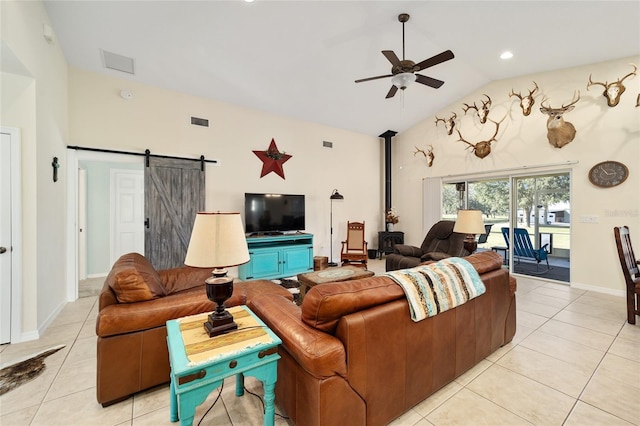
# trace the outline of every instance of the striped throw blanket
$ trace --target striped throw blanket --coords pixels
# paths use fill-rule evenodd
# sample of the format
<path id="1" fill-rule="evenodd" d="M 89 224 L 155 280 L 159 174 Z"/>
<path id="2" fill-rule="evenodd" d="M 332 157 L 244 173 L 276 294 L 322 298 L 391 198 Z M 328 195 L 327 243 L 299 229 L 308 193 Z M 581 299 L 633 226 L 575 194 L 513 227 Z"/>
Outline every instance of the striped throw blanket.
<path id="1" fill-rule="evenodd" d="M 408 269 L 385 273 L 403 288 L 408 301 L 412 320 L 416 322 L 453 308 L 464 303 L 473 298 L 485 293 L 486 289 L 475 268 L 467 261 L 461 258 L 452 257 L 430 264 Z"/>

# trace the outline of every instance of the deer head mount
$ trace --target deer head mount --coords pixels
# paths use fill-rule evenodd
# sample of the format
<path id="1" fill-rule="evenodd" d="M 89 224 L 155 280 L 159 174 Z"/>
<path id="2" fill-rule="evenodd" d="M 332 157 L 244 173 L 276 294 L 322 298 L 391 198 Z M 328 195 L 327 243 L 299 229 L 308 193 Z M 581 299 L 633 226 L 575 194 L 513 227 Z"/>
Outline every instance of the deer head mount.
<path id="1" fill-rule="evenodd" d="M 531 112 L 533 104 L 535 103 L 533 95 L 539 90 L 537 83 L 533 80 L 534 86 L 535 86 L 533 90 L 529 90 L 529 94 L 523 97 L 520 93 L 515 93 L 513 89 L 509 95 L 510 97 L 517 96 L 520 100 L 520 106 L 523 112 L 523 116 L 529 116 Z"/>
<path id="2" fill-rule="evenodd" d="M 482 100 L 482 106 L 479 108 L 477 107 L 475 101 L 472 106 L 465 103 L 463 109 L 466 114 L 469 109 L 476 109 L 476 115 L 480 118 L 480 123 L 485 124 L 487 120 L 491 105 L 491 99 L 488 95 L 484 94 L 485 97 L 487 97 L 487 101 Z"/>
<path id="3" fill-rule="evenodd" d="M 580 93 L 578 90 L 577 94 L 577 98 L 567 105 L 563 104 L 561 108 L 554 108 L 544 105 L 545 97 L 541 102 L 541 106 L 540 111 L 550 117 L 547 120 L 547 137 L 550 144 L 557 148 L 561 148 L 569 143 L 575 138 L 576 130 L 572 123 L 568 122 L 565 122 L 563 117 L 564 113 L 572 111 L 575 105 L 580 99 Z"/>
<path id="4" fill-rule="evenodd" d="M 419 153 L 422 153 L 425 157 L 426 158 L 428 167 L 432 167 L 435 156 L 433 152 L 433 145 L 429 145 L 427 152 L 416 147 L 416 151 L 414 152 L 414 156 Z"/>
<path id="5" fill-rule="evenodd" d="M 438 118 L 436 115 L 435 120 L 436 127 L 438 126 L 438 122 L 441 121 L 443 122 L 448 135 L 451 135 L 454 129 L 455 125 L 455 120 L 457 116 L 455 112 L 452 112 L 452 114 L 448 119 Z"/>
<path id="6" fill-rule="evenodd" d="M 621 78 L 616 81 L 611 83 L 606 82 L 593 82 L 590 73 L 589 80 L 587 86 L 587 90 L 589 90 L 589 87 L 593 85 L 601 85 L 604 87 L 603 96 L 607 99 L 607 103 L 609 107 L 613 107 L 617 106 L 620 100 L 621 95 L 626 89 L 622 82 L 627 78 L 631 76 L 635 76 L 637 73 L 637 66 L 634 64 L 630 64 L 634 69 L 633 71 Z"/>
<path id="7" fill-rule="evenodd" d="M 493 135 L 489 140 L 476 142 L 475 144 L 469 142 L 463 138 L 459 130 L 457 130 L 459 137 L 459 141 L 466 143 L 468 145 L 467 149 L 472 148 L 473 152 L 478 158 L 483 159 L 491 153 L 491 143 L 498 140 L 496 138 L 500 125 L 504 119 L 504 118 L 499 122 L 487 119 L 496 125 L 495 131 Z"/>

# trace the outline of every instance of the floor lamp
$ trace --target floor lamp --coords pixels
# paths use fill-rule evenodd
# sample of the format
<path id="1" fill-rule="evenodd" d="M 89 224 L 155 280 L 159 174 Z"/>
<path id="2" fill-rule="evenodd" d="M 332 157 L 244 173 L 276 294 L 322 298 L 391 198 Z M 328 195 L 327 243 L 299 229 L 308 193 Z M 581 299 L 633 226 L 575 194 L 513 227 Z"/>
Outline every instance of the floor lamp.
<path id="1" fill-rule="evenodd" d="M 333 238 L 333 224 L 332 211 L 333 201 L 336 200 L 342 200 L 345 198 L 337 191 L 339 190 L 335 189 L 334 190 L 330 197 L 331 202 L 330 215 L 330 235 L 331 233 L 330 240 L 330 261 L 327 266 L 337 266 L 337 263 L 333 262 L 333 258 L 332 251 L 333 246 L 332 242 Z"/>

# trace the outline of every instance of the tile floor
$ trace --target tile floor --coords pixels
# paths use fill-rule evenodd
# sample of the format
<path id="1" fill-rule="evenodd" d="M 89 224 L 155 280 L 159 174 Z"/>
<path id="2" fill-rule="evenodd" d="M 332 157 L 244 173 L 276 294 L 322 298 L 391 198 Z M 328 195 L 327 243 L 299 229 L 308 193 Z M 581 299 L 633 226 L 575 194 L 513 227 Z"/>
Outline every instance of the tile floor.
<path id="1" fill-rule="evenodd" d="M 474 368 L 393 422 L 392 426 L 417 425 L 640 425 L 639 395 L 640 391 L 640 325 L 627 325 L 624 298 L 573 289 L 564 285 L 521 278 L 518 282 L 517 332 L 513 341 L 488 357 Z M 47 359 L 47 369 L 38 378 L 0 397 L 0 425 L 170 425 L 168 385 L 154 388 L 107 408 L 102 408 L 95 400 L 96 349 L 95 322 L 97 311 L 96 297 L 86 297 L 68 305 L 40 340 L 0 347 L 0 364 L 60 343 L 65 344 L 65 348 Z M 202 425 L 262 425 L 261 405 L 258 399 L 248 394 L 240 398 L 235 398 L 233 382 L 228 380 L 222 393 L 222 398 L 202 421 Z M 196 423 L 201 418 L 216 396 L 215 392 L 196 412 Z M 370 269 L 377 273 L 384 272 L 384 260 L 370 261 Z M 261 394 L 260 383 L 247 378 L 248 389 Z M 287 425 L 287 420 L 276 417 L 276 424 Z"/>

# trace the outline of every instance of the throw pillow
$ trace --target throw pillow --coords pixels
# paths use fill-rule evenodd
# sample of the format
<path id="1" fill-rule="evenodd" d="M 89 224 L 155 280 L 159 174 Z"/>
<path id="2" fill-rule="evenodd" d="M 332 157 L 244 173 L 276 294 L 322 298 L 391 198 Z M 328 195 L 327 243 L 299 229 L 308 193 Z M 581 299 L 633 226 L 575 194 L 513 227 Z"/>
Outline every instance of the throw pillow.
<path id="1" fill-rule="evenodd" d="M 107 278 L 107 282 L 116 295 L 116 297 L 120 303 L 130 303 L 144 301 L 166 296 L 166 291 L 157 272 L 145 257 L 137 253 L 130 253 L 122 256 L 116 261 Z"/>

